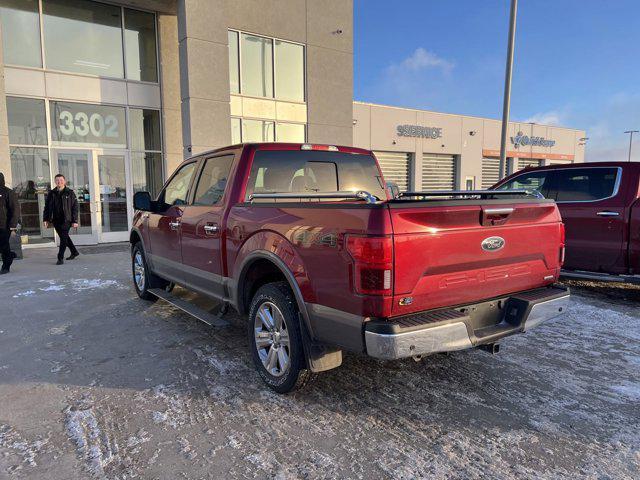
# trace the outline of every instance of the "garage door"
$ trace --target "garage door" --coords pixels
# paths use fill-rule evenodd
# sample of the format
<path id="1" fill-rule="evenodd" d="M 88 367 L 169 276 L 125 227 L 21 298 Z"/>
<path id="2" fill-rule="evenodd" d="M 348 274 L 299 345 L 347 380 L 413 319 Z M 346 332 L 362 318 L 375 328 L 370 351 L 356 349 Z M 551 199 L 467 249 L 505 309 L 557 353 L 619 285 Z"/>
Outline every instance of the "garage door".
<path id="1" fill-rule="evenodd" d="M 500 158 L 482 158 L 482 189 L 487 189 L 497 183 L 501 178 L 505 177 L 507 173 L 506 164 L 503 169 L 502 176 L 500 174 Z"/>
<path id="2" fill-rule="evenodd" d="M 409 187 L 410 163 L 410 154 L 406 153 L 390 152 L 374 152 L 382 170 L 384 177 L 387 182 L 395 182 L 399 187 L 400 191 L 408 191 Z"/>
<path id="3" fill-rule="evenodd" d="M 517 171 L 521 170 L 525 168 L 538 167 L 542 165 L 542 160 L 526 159 L 518 159 L 517 166 L 518 166 Z"/>
<path id="4" fill-rule="evenodd" d="M 452 155 L 432 154 L 425 153 L 423 156 L 422 181 L 422 191 L 443 190 L 456 190 L 457 167 L 456 162 L 456 157 Z"/>

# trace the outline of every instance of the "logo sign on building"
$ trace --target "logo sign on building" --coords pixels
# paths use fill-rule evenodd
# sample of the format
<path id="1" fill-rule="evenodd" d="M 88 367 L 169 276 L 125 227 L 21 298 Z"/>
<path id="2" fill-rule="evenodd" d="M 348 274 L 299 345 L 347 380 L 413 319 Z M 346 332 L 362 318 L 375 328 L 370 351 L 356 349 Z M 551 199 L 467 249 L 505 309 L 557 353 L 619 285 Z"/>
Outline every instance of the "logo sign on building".
<path id="1" fill-rule="evenodd" d="M 533 136 L 529 137 L 529 136 L 523 134 L 523 132 L 518 132 L 516 136 L 511 138 L 511 143 L 517 148 L 521 146 L 529 146 L 552 147 L 556 144 L 555 140 L 548 140 L 543 137 Z"/>
<path id="2" fill-rule="evenodd" d="M 442 137 L 442 128 L 434 127 L 427 127 L 416 125 L 397 125 L 397 132 L 398 136 L 413 137 L 417 137 L 431 139 L 437 139 Z"/>
<path id="3" fill-rule="evenodd" d="M 50 109 L 52 132 L 52 141 L 57 144 L 81 144 L 89 146 L 97 146 L 106 145 L 112 147 L 120 147 L 125 148 L 127 144 L 126 137 L 125 109 L 120 107 L 62 102 L 50 102 Z"/>

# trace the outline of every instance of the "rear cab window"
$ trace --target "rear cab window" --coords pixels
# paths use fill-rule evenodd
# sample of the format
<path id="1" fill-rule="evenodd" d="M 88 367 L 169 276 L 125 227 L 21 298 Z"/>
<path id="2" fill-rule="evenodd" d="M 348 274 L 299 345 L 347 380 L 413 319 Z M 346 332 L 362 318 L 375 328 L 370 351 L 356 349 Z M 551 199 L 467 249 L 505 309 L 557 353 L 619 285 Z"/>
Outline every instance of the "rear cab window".
<path id="1" fill-rule="evenodd" d="M 366 191 L 381 200 L 387 199 L 382 179 L 375 160 L 371 155 L 321 151 L 273 150 L 258 150 L 255 154 L 247 183 L 245 201 L 249 201 L 252 193 L 326 193 L 340 191 Z"/>

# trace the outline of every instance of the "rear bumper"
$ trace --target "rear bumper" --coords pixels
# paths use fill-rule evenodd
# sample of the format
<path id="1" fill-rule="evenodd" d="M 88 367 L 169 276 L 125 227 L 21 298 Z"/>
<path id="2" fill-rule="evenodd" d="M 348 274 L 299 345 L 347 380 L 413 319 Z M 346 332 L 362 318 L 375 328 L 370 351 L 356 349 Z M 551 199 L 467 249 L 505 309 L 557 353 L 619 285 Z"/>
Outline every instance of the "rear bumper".
<path id="1" fill-rule="evenodd" d="M 419 355 L 458 350 L 494 343 L 507 336 L 528 331 L 546 321 L 564 314 L 568 307 L 570 295 L 568 288 L 561 286 L 555 286 L 532 290 L 493 300 L 451 309 L 442 309 L 390 320 L 377 320 L 369 322 L 365 325 L 365 339 L 366 351 L 369 356 L 382 359 L 396 359 Z"/>

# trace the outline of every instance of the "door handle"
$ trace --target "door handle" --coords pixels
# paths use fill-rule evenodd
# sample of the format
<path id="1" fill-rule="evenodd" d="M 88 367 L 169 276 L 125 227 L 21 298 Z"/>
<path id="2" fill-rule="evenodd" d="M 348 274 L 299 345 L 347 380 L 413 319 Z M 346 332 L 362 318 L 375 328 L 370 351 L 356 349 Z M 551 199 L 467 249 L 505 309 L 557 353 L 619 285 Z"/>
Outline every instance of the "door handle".
<path id="1" fill-rule="evenodd" d="M 217 224 L 208 224 L 203 226 L 206 235 L 211 236 L 216 235 L 221 232 L 220 231 L 220 226 Z"/>
<path id="2" fill-rule="evenodd" d="M 606 211 L 601 211 L 596 213 L 597 216 L 606 217 L 618 217 L 620 214 L 618 212 Z"/>
<path id="3" fill-rule="evenodd" d="M 180 221 L 177 221 L 173 222 L 169 222 L 169 226 L 171 230 L 178 230 L 178 229 L 180 226 Z"/>

